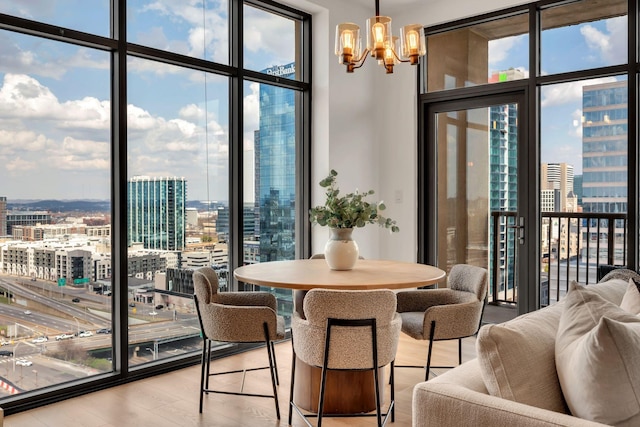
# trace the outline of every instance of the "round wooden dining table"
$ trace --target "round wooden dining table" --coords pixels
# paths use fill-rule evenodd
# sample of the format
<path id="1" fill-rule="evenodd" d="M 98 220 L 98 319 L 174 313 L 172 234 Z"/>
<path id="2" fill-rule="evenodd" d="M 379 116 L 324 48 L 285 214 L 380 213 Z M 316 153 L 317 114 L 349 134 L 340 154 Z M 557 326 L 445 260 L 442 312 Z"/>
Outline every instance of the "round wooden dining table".
<path id="1" fill-rule="evenodd" d="M 446 272 L 436 267 L 419 263 L 385 260 L 359 259 L 352 270 L 331 270 L 324 259 L 302 259 L 300 260 L 276 261 L 247 265 L 235 269 L 234 276 L 239 281 L 263 286 L 301 290 L 309 290 L 315 288 L 347 290 L 395 289 L 419 287 L 434 284 L 443 280 Z"/>
<path id="2" fill-rule="evenodd" d="M 435 284 L 442 281 L 446 275 L 445 271 L 433 266 L 417 263 L 387 260 L 359 259 L 353 269 L 341 271 L 330 269 L 324 259 L 302 259 L 300 260 L 276 261 L 247 265 L 235 269 L 233 277 L 242 282 L 268 287 L 282 288 L 294 290 L 295 310 L 301 313 L 302 300 L 306 291 L 316 288 L 342 290 L 401 289 L 421 287 Z M 376 407 L 372 371 L 335 371 L 328 371 L 325 389 L 324 412 L 330 414 L 354 414 L 372 412 Z M 317 412 L 322 368 L 308 365 L 297 358 L 296 363 L 294 400 L 298 406 L 312 412 Z M 381 387 L 384 386 L 384 375 L 379 375 Z"/>

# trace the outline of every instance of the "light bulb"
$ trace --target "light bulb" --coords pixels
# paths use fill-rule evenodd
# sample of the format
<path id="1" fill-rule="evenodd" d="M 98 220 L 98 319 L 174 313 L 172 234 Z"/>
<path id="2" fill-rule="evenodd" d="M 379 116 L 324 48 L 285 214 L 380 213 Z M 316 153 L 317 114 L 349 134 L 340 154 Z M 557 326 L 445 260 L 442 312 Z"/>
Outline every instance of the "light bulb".
<path id="1" fill-rule="evenodd" d="M 420 41 L 418 32 L 414 30 L 410 31 L 406 34 L 407 45 L 408 43 L 409 54 L 417 54 L 418 52 L 419 45 Z"/>
<path id="2" fill-rule="evenodd" d="M 373 25 L 372 30 L 374 41 L 376 47 L 380 46 L 384 43 L 385 39 L 385 28 L 383 24 L 381 23 L 377 23 Z"/>
<path id="3" fill-rule="evenodd" d="M 354 35 L 352 31 L 346 30 L 344 31 L 343 31 L 341 36 L 343 49 L 343 53 L 346 54 L 352 54 L 353 49 L 355 40 L 354 39 Z"/>
<path id="4" fill-rule="evenodd" d="M 392 65 L 394 62 L 394 55 L 395 57 L 393 50 L 390 46 L 388 46 L 385 48 L 384 55 L 384 62 L 387 64 L 391 63 Z"/>

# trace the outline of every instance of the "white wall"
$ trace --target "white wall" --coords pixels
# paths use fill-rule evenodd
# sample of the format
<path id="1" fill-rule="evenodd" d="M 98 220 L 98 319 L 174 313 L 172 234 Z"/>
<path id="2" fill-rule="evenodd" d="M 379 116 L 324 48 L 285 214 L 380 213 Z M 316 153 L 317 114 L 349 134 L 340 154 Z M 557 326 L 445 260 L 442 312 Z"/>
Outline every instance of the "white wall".
<path id="1" fill-rule="evenodd" d="M 317 183 L 333 168 L 337 170 L 340 188 L 346 191 L 375 189 L 374 200 L 384 199 L 387 209 L 384 214 L 398 221 L 400 232 L 391 234 L 386 230 L 371 225 L 354 231 L 354 235 L 363 257 L 415 261 L 417 248 L 417 183 L 416 67 L 399 63 L 392 75 L 385 74 L 384 69 L 369 58 L 363 67 L 348 75 L 333 53 L 334 48 L 335 26 L 344 21 L 354 22 L 364 28 L 365 22 L 374 12 L 374 2 L 334 0 L 286 0 L 281 2 L 312 14 L 313 32 L 313 72 L 312 182 Z M 401 26 L 412 23 L 430 25 L 475 15 L 527 2 L 519 0 L 489 0 L 482 2 L 470 2 L 466 0 L 441 0 L 419 1 L 409 7 L 406 1 L 397 4 L 381 1 L 380 12 L 392 16 L 394 33 L 398 33 Z M 315 226 L 313 233 L 312 252 L 321 252 L 328 237 L 328 230 Z M 323 204 L 324 191 L 317 185 L 312 188 L 312 205 Z"/>

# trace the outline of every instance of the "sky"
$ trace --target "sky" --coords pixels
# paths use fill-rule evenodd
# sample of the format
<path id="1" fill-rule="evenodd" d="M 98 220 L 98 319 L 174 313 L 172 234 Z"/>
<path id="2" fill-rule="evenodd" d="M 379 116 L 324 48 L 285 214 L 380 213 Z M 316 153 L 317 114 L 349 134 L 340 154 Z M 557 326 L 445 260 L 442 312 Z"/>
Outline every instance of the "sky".
<path id="1" fill-rule="evenodd" d="M 541 36 L 541 74 L 545 75 L 626 63 L 627 47 L 627 17 L 619 17 L 610 19 L 544 31 Z M 565 162 L 574 165 L 574 172 L 577 176 L 582 173 L 582 127 L 581 123 L 582 109 L 582 86 L 626 80 L 625 76 L 620 78 L 609 77 L 590 80 L 545 86 L 541 90 L 541 162 L 547 163 Z M 520 69 L 528 78 L 530 70 L 528 62 L 528 36 L 516 36 L 489 42 L 489 61 L 491 70 Z"/>
<path id="2" fill-rule="evenodd" d="M 110 137 L 110 59 L 108 53 L 0 30 L 0 195 L 13 199 L 109 199 Z M 131 57 L 128 62 L 128 175 L 187 177 L 189 200 L 228 200 L 228 78 Z M 199 0 L 128 0 L 128 34 L 130 42 L 227 64 L 229 55 L 226 0 L 207 0 L 205 12 Z M 294 26 L 293 21 L 247 6 L 244 10 L 245 32 L 244 67 L 256 70 L 294 62 Z M 0 3 L 0 12 L 107 36 L 109 32 L 108 0 L 32 0 L 28 2 L 13 0 Z M 259 84 L 247 83 L 244 88 L 244 147 L 252 159 L 254 132 L 259 126 Z"/>
<path id="3" fill-rule="evenodd" d="M 11 199 L 109 199 L 110 163 L 110 59 L 108 53 L 0 30 L 0 195 Z M 229 131 L 227 104 L 227 78 L 130 57 L 128 64 L 128 140 L 129 176 L 140 175 L 186 177 L 189 200 L 227 200 L 227 171 Z M 227 0 L 207 0 L 204 13 L 201 0 L 128 0 L 128 34 L 130 42 L 228 64 Z M 545 31 L 542 36 L 542 70 L 547 74 L 620 63 L 626 60 L 626 17 Z M 581 82 L 545 87 L 542 91 L 542 162 L 571 162 L 579 174 L 581 167 L 581 129 L 580 125 L 582 90 Z M 105 36 L 109 35 L 109 0 L 5 0 L 0 5 L 0 12 Z M 294 21 L 245 6 L 245 68 L 256 70 L 294 62 Z M 519 36 L 490 42 L 489 60 L 492 71 L 518 67 L 528 76 L 527 36 Z M 244 87 L 244 150 L 252 157 L 254 131 L 258 129 L 259 84 L 247 83 Z"/>

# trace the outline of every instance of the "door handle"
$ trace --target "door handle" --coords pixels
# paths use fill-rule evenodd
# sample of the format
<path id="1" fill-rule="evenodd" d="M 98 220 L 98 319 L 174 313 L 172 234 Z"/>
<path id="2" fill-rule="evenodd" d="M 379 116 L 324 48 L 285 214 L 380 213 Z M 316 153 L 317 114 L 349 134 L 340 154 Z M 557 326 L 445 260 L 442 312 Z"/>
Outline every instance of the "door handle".
<path id="1" fill-rule="evenodd" d="M 525 228 L 525 221 L 524 217 L 518 217 L 518 224 L 514 225 L 510 225 L 506 228 L 510 229 L 517 230 L 517 235 L 518 243 L 522 245 L 524 244 L 525 240 L 524 236 Z"/>

